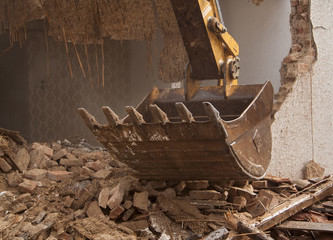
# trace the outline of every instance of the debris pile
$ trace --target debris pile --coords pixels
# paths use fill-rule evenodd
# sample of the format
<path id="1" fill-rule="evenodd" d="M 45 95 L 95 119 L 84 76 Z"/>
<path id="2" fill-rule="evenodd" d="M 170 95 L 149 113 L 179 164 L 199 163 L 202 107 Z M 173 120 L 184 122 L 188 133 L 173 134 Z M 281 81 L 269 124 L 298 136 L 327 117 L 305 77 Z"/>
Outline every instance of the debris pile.
<path id="1" fill-rule="evenodd" d="M 313 234 L 320 240 L 332 233 L 333 203 L 333 181 L 331 177 L 314 177 L 321 173 L 312 162 L 306 169 L 313 178 L 309 180 L 300 179 L 293 181 L 270 176 L 258 181 L 223 181 L 219 182 L 197 181 L 141 181 L 131 176 L 129 170 L 101 148 L 91 146 L 83 140 L 74 145 L 67 140 L 47 144 L 35 143 L 28 145 L 14 132 L 0 133 L 0 143 L 0 239 L 178 239 L 272 239 L 308 239 Z"/>

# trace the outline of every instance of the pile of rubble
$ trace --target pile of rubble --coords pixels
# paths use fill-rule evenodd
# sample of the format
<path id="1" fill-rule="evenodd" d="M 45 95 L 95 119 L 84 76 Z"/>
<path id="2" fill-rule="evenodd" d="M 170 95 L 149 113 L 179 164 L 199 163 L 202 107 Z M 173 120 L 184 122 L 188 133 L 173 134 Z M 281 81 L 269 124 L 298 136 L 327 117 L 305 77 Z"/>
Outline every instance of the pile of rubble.
<path id="1" fill-rule="evenodd" d="M 28 145 L 16 132 L 0 130 L 0 194 L 0 239 L 135 239 L 184 239 L 188 240 L 201 239 L 211 240 L 224 239 L 294 239 L 312 239 L 313 234 L 318 239 L 328 239 L 333 230 L 333 181 L 331 177 L 315 177 L 323 174 L 323 170 L 315 162 L 310 162 L 306 171 L 310 180 L 292 180 L 268 176 L 261 181 L 223 181 L 219 182 L 197 181 L 141 181 L 131 176 L 130 171 L 101 148 L 92 147 L 84 141 L 74 144 L 67 140 L 45 144 L 35 143 Z"/>

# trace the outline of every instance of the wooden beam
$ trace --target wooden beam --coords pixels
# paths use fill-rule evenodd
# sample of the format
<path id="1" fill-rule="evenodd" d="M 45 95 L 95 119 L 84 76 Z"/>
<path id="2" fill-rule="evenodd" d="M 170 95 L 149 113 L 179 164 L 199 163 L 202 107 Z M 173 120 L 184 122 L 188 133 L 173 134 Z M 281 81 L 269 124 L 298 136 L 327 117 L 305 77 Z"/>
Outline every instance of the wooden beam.
<path id="1" fill-rule="evenodd" d="M 322 223 L 314 222 L 294 221 L 286 221 L 281 224 L 274 227 L 274 228 L 278 229 L 291 230 L 304 230 L 315 231 L 332 232 L 333 234 L 333 223 Z"/>

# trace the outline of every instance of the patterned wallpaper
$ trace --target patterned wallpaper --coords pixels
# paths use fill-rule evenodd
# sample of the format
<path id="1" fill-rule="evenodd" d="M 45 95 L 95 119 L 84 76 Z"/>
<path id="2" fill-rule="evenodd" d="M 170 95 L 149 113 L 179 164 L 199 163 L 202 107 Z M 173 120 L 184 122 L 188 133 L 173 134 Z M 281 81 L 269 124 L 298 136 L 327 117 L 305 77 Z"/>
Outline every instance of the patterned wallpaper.
<path id="1" fill-rule="evenodd" d="M 129 90 L 130 92 L 130 51 L 129 42 L 123 41 L 104 40 L 104 66 L 105 86 L 101 87 L 102 56 L 100 46 L 97 46 L 97 51 L 94 45 L 87 47 L 90 68 L 92 79 L 92 85 L 89 76 L 88 65 L 86 59 L 85 49 L 83 45 L 77 45 L 77 48 L 83 68 L 87 77 L 84 78 L 73 44 L 68 43 L 69 55 L 66 54 L 65 44 L 62 42 L 57 42 L 49 37 L 48 40 L 48 55 L 46 49 L 46 44 L 44 33 L 39 31 L 30 33 L 25 47 L 28 67 L 29 95 L 30 135 L 30 141 L 49 141 L 78 136 L 86 139 L 90 142 L 94 142 L 94 138 L 75 110 L 79 107 L 84 107 L 97 118 L 98 121 L 105 123 L 106 121 L 100 107 L 105 105 L 109 106 L 120 115 L 124 114 L 124 106 L 129 103 L 130 99 Z M 71 64 L 73 78 L 70 77 L 70 72 L 68 64 L 68 57 Z M 96 54 L 97 52 L 98 65 L 99 74 L 97 74 Z M 49 74 L 47 74 L 47 66 L 49 66 Z"/>

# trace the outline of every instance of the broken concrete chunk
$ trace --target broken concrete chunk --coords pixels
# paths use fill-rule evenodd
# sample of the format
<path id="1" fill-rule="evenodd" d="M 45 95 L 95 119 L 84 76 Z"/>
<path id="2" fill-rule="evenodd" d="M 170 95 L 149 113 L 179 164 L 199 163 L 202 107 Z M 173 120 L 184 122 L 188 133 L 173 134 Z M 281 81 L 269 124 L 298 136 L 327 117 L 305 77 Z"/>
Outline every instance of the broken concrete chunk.
<path id="1" fill-rule="evenodd" d="M 103 208 L 106 208 L 107 207 L 107 203 L 110 195 L 110 189 L 108 188 L 103 188 L 100 192 L 98 199 L 99 206 Z"/>
<path id="2" fill-rule="evenodd" d="M 25 148 L 21 148 L 17 153 L 15 156 L 12 160 L 19 170 L 20 172 L 24 172 L 28 168 L 30 160 L 30 156 L 28 152 Z"/>
<path id="3" fill-rule="evenodd" d="M 64 155 L 65 157 L 67 153 L 67 149 L 62 149 L 58 151 L 53 155 L 53 160 L 59 160 L 59 159 L 64 157 Z"/>
<path id="4" fill-rule="evenodd" d="M 193 190 L 189 192 L 189 195 L 191 199 L 202 200 L 217 200 L 221 197 L 221 193 L 214 190 Z"/>
<path id="5" fill-rule="evenodd" d="M 210 183 L 206 180 L 197 180 L 195 181 L 186 181 L 186 185 L 189 190 L 200 190 L 208 188 L 209 184 Z"/>
<path id="6" fill-rule="evenodd" d="M 26 179 L 24 179 L 24 181 L 17 186 L 18 191 L 22 193 L 30 193 L 30 194 L 34 193 L 34 192 L 37 187 L 37 182 Z"/>
<path id="7" fill-rule="evenodd" d="M 133 202 L 133 206 L 139 210 L 139 211 L 146 212 L 148 211 L 148 203 L 149 205 L 148 199 L 148 195 L 149 195 L 147 191 L 143 191 L 145 192 L 137 193 L 139 192 L 134 193 Z"/>
<path id="8" fill-rule="evenodd" d="M 22 182 L 23 182 L 23 178 L 21 176 L 17 171 L 14 171 L 6 175 L 7 179 L 7 182 L 9 186 L 14 187 L 15 187 Z"/>
<path id="9" fill-rule="evenodd" d="M 69 178 L 73 177 L 74 173 L 73 172 L 61 171 L 49 171 L 47 174 L 47 176 L 50 180 L 55 181 L 63 181 Z"/>
<path id="10" fill-rule="evenodd" d="M 24 225 L 21 230 L 27 238 L 28 239 L 36 239 L 40 233 L 48 228 L 47 226 L 43 224 L 39 224 L 35 226 L 30 223 L 28 223 Z"/>
<path id="11" fill-rule="evenodd" d="M 43 169 L 34 169 L 27 171 L 24 173 L 24 177 L 32 180 L 39 181 L 46 177 L 47 174 L 47 170 Z"/>
<path id="12" fill-rule="evenodd" d="M 43 211 L 39 212 L 37 216 L 33 222 L 33 224 L 38 224 L 42 222 L 47 214 L 47 213 L 46 211 Z"/>
<path id="13" fill-rule="evenodd" d="M 103 217 L 104 215 L 102 211 L 99 206 L 97 201 L 94 201 L 90 203 L 86 212 L 87 216 L 90 217 L 94 217 L 98 218 L 99 217 Z"/>
<path id="14" fill-rule="evenodd" d="M 124 195 L 124 191 L 123 187 L 119 186 L 121 185 L 119 183 L 117 186 L 113 188 L 110 192 L 110 197 L 107 203 L 108 207 L 112 210 L 113 208 L 118 207 L 121 203 L 123 199 Z"/>
<path id="15" fill-rule="evenodd" d="M 299 179 L 295 179 L 291 181 L 293 182 L 291 183 L 295 184 L 298 189 L 303 189 L 309 186 L 310 185 L 312 184 L 307 180 Z"/>
<path id="16" fill-rule="evenodd" d="M 226 239 L 228 237 L 229 233 L 229 231 L 224 227 L 223 227 L 219 229 L 214 231 L 204 238 L 202 239 L 205 240 L 213 240 Z"/>
<path id="17" fill-rule="evenodd" d="M 109 215 L 110 219 L 115 220 L 119 218 L 121 214 L 125 211 L 125 208 L 122 206 L 118 206 L 116 207 L 111 210 Z"/>
<path id="18" fill-rule="evenodd" d="M 8 172 L 12 169 L 11 165 L 7 163 L 7 162 L 4 158 L 0 157 L 0 169 L 2 169 L 2 171 L 7 172 Z"/>
<path id="19" fill-rule="evenodd" d="M 316 163 L 312 160 L 309 162 L 308 162 L 304 168 L 304 178 L 306 179 L 310 179 L 318 177 L 320 177 L 324 176 L 325 169 L 317 163 Z"/>

